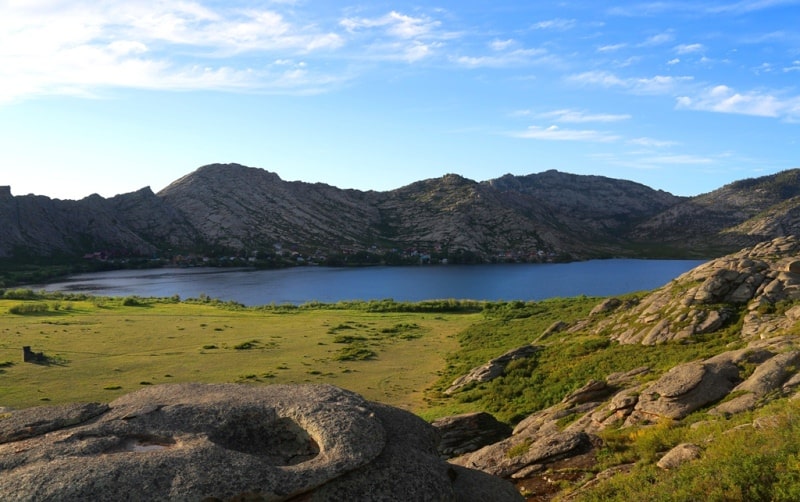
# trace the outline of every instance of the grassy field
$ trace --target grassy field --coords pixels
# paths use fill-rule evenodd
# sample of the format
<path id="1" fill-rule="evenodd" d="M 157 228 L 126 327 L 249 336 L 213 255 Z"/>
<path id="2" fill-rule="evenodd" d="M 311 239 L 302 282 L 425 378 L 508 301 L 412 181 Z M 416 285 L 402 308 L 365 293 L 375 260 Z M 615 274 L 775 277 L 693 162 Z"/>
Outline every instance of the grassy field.
<path id="1" fill-rule="evenodd" d="M 212 303 L 189 303 L 161 300 L 89 299 L 75 300 L 34 299 L 30 300 L 0 299 L 0 406 L 21 407 L 79 401 L 106 401 L 148 385 L 175 382 L 245 382 L 253 384 L 323 382 L 353 390 L 369 398 L 415 411 L 424 405 L 424 391 L 436 381 L 448 355 L 459 347 L 455 336 L 482 317 L 480 313 L 380 313 L 320 306 L 310 309 L 238 309 Z M 47 359 L 41 363 L 22 362 L 22 346 L 44 354 Z"/>
<path id="2" fill-rule="evenodd" d="M 204 299 L 180 302 L 175 299 L 48 297 L 5 291 L 0 300 L 0 406 L 22 407 L 78 401 L 108 401 L 144 386 L 172 382 L 243 382 L 250 384 L 325 382 L 356 391 L 367 398 L 408 409 L 428 420 L 466 411 L 487 411 L 512 425 L 530 413 L 554 404 L 590 379 L 643 366 L 652 368 L 641 380 L 653 379 L 675 365 L 742 347 L 740 319 L 714 333 L 694 337 L 692 344 L 620 345 L 609 341 L 608 334 L 592 330 L 543 333 L 553 322 L 583 319 L 600 299 L 584 297 L 528 302 L 485 303 L 445 301 L 429 304 L 396 304 L 388 300 L 347 304 L 251 308 Z M 602 444 L 596 454 L 598 463 L 587 476 L 609 467 L 627 465 L 630 471 L 599 483 L 576 500 L 800 500 L 800 404 L 800 400 L 776 399 L 759 410 L 724 418 L 708 416 L 702 408 L 682 421 L 662 421 L 652 427 L 610 428 L 600 433 Z M 533 342 L 540 348 L 534 356 L 508 364 L 504 375 L 490 382 L 474 384 L 449 397 L 443 392 L 456 377 L 512 348 Z M 703 458 L 666 472 L 656 466 L 657 458 L 674 446 L 686 442 L 704 445 Z M 21 361 L 23 345 L 43 354 L 45 360 L 35 363 Z M 776 426 L 753 427 L 757 420 Z"/>

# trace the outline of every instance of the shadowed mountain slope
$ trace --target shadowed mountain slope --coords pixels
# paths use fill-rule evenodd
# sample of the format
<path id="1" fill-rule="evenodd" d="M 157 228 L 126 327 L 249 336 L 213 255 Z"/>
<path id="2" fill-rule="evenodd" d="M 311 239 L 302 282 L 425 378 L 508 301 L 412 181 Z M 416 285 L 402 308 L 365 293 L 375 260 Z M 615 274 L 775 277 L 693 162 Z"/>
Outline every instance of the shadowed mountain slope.
<path id="1" fill-rule="evenodd" d="M 177 253 L 250 255 L 282 248 L 317 257 L 368 252 L 377 257 L 400 253 L 432 254 L 458 262 L 493 261 L 535 261 L 617 256 L 640 257 L 713 257 L 771 238 L 795 233 L 800 222 L 800 170 L 731 183 L 713 192 L 690 198 L 679 197 L 632 182 L 597 176 L 582 176 L 551 171 L 523 176 L 508 175 L 481 183 L 453 174 L 417 182 L 386 192 L 346 190 L 320 183 L 289 182 L 266 170 L 233 164 L 211 164 L 183 176 L 155 195 L 149 188 L 107 199 L 94 195 L 75 202 L 38 196 L 12 196 L 9 186 L 0 191 L 0 257 L 50 256 L 57 255 L 78 256 L 103 249 L 119 256 L 169 256 Z"/>

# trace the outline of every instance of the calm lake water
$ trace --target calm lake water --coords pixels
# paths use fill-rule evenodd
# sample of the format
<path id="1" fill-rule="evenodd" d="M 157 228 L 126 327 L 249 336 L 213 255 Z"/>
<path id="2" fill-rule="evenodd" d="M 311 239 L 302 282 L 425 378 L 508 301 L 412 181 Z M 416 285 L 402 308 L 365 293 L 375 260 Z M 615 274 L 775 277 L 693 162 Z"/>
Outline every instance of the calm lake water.
<path id="1" fill-rule="evenodd" d="M 331 303 L 347 300 L 393 299 L 397 301 L 418 301 L 434 299 L 513 300 L 539 300 L 552 297 L 591 296 L 607 296 L 660 287 L 681 274 L 701 264 L 704 260 L 646 260 L 612 259 L 559 264 L 499 264 L 495 265 L 345 268 L 305 267 L 275 270 L 200 268 L 169 268 L 145 270 L 124 270 L 76 275 L 59 282 L 33 287 L 50 291 L 83 292 L 94 295 L 117 296 L 168 297 L 176 294 L 185 299 L 205 295 L 227 301 L 232 300 L 249 306 L 272 304 L 300 304 L 312 301 Z"/>

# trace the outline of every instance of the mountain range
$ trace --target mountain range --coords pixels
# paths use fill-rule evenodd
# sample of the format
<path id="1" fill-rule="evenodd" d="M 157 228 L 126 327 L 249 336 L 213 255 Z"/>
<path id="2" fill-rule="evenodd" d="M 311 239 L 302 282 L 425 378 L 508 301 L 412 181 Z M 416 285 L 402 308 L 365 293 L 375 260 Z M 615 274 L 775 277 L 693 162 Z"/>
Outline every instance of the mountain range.
<path id="1" fill-rule="evenodd" d="M 114 257 L 235 256 L 261 260 L 290 256 L 332 264 L 344 261 L 400 263 L 423 259 L 469 262 L 572 260 L 605 257 L 672 258 L 716 257 L 772 238 L 795 234 L 800 228 L 800 169 L 788 170 L 777 174 L 734 182 L 714 191 L 693 197 L 680 197 L 631 181 L 550 171 L 522 176 L 507 175 L 480 183 L 452 173 L 385 192 L 342 189 L 325 184 L 282 180 L 276 173 L 236 164 L 205 165 L 156 193 L 147 188 L 109 198 L 94 195 L 75 201 L 33 195 L 13 196 L 9 186 L 0 187 L 0 258 L 105 256 Z"/>

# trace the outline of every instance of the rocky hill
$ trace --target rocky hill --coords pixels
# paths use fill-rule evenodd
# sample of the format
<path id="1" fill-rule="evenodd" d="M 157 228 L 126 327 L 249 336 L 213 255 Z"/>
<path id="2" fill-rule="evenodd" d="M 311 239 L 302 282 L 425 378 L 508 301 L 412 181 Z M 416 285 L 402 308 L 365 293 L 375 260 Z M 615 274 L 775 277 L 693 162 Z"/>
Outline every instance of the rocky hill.
<path id="1" fill-rule="evenodd" d="M 691 198 L 677 197 L 636 183 L 597 176 L 580 176 L 551 171 L 478 182 L 452 174 L 384 192 L 345 190 L 323 184 L 284 181 L 275 173 L 234 164 L 207 165 L 181 178 L 155 195 L 149 188 L 107 199 L 94 195 L 78 201 L 51 199 L 41 196 L 12 196 L 10 187 L 0 187 L 0 259 L 60 255 L 77 257 L 100 251 L 112 256 L 232 255 L 245 257 L 295 254 L 314 261 L 336 263 L 360 253 L 355 262 L 406 263 L 423 258 L 455 262 L 496 261 L 535 261 L 616 256 L 643 257 L 715 257 L 773 237 L 792 234 L 800 221 L 800 170 L 788 171 L 759 179 L 736 182 L 711 193 Z"/>
<path id="2" fill-rule="evenodd" d="M 758 474 L 763 463 L 765 473 L 781 469 L 786 458 L 800 450 L 794 425 L 800 394 L 800 337 L 800 241 L 794 237 L 775 239 L 707 263 L 646 294 L 602 300 L 584 320 L 560 324 L 533 339 L 531 344 L 509 351 L 454 381 L 447 398 L 457 400 L 465 390 L 503 379 L 507 369 L 524 358 L 534 358 L 546 348 L 554 352 L 574 350 L 573 341 L 589 335 L 607 338 L 613 345 L 594 344 L 596 352 L 615 350 L 614 371 L 563 394 L 562 402 L 525 416 L 504 439 L 473 446 L 450 461 L 515 481 L 531 500 L 698 500 L 718 489 L 712 500 L 796 500 L 797 479 Z M 697 357 L 664 367 L 661 363 L 676 346 Z M 476 433 L 469 431 L 460 445 L 451 439 L 448 448 L 459 452 L 459 446 L 470 445 Z M 650 364 L 636 367 L 627 359 L 651 353 Z M 793 432 L 779 441 L 782 430 Z M 757 450 L 762 443 L 769 452 Z"/>
<path id="3" fill-rule="evenodd" d="M 797 221 L 794 216 L 800 209 L 800 170 L 795 169 L 759 178 L 737 181 L 712 192 L 685 200 L 654 216 L 637 227 L 630 235 L 631 239 L 665 243 L 666 245 L 707 250 L 713 255 L 720 255 L 776 237 L 795 234 L 798 230 Z M 719 246 L 716 251 L 714 242 Z"/>

